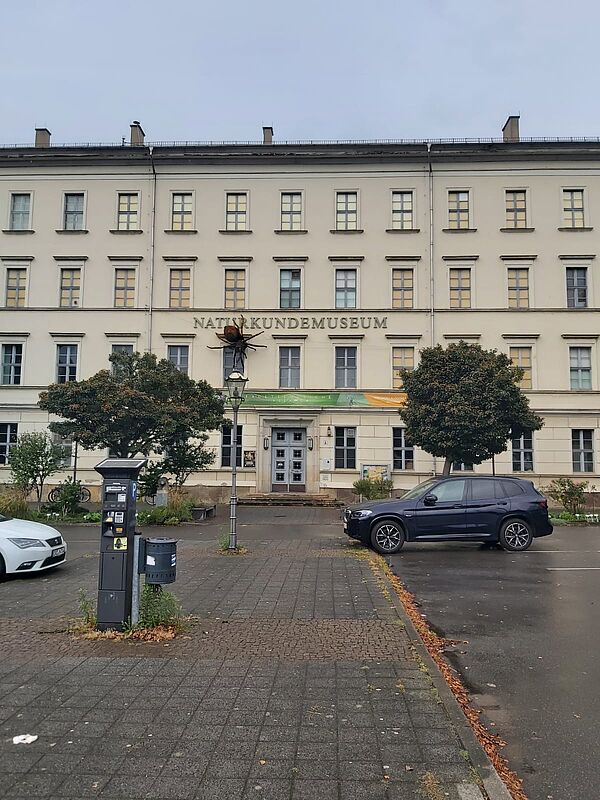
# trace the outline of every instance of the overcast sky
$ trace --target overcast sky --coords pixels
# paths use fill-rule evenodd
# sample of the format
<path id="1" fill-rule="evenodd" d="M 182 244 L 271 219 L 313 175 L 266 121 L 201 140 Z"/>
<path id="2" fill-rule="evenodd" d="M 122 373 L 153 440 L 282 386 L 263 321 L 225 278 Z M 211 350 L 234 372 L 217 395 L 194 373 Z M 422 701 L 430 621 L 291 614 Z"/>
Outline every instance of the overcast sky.
<path id="1" fill-rule="evenodd" d="M 276 139 L 378 139 L 498 136 L 508 114 L 521 114 L 521 136 L 600 136 L 599 62 L 600 6 L 595 0 L 411 0 L 302 0 L 288 3 L 271 0 L 135 0 L 22 0 L 18 3 L 1 0 L 0 73 L 0 140 L 3 144 L 32 142 L 35 126 L 48 126 L 55 142 L 116 142 L 129 135 L 129 122 L 140 119 L 149 140 L 258 140 L 263 125 L 273 125 Z"/>

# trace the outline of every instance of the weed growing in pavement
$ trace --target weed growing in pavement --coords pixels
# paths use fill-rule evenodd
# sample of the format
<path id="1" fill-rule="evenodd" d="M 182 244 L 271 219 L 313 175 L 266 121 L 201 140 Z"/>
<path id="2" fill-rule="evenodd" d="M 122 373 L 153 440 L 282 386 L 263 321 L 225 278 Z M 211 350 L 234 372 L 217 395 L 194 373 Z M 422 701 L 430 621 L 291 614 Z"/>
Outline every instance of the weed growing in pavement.
<path id="1" fill-rule="evenodd" d="M 419 792 L 428 800 L 445 800 L 446 796 L 442 787 L 438 779 L 434 773 L 430 771 L 426 771 L 420 778 L 419 783 Z"/>
<path id="2" fill-rule="evenodd" d="M 139 613 L 139 620 L 135 628 L 142 628 L 149 629 L 161 626 L 178 628 L 182 627 L 183 618 L 181 606 L 179 602 L 172 593 L 162 589 L 162 587 L 146 584 L 143 589 L 140 596 Z"/>
<path id="3" fill-rule="evenodd" d="M 78 604 L 80 615 L 80 619 L 79 621 L 83 629 L 92 629 L 96 627 L 97 617 L 95 608 L 93 602 L 84 589 L 80 588 L 78 592 Z"/>
<path id="4" fill-rule="evenodd" d="M 231 549 L 229 547 L 229 533 L 222 529 L 218 540 L 218 548 L 220 553 L 226 555 L 243 555 L 249 552 L 246 548 L 239 545 L 235 548 Z"/>

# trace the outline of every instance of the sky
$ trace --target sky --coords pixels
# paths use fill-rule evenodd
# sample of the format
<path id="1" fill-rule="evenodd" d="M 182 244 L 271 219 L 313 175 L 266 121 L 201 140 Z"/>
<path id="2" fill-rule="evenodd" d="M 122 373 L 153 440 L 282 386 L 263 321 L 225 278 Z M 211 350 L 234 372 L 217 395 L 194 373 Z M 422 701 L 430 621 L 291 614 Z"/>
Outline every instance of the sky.
<path id="1" fill-rule="evenodd" d="M 600 28 L 600 4 L 593 0 L 393 0 L 310 0 L 286 3 L 269 0 L 143 0 L 23 0 L 19 3 L 0 0 L 0 144 L 32 143 L 36 126 L 50 128 L 54 142 L 120 142 L 134 119 L 141 120 L 148 141 L 257 141 L 263 125 L 273 125 L 275 140 L 432 139 L 458 137 L 499 137 L 508 114 L 520 114 L 522 137 L 599 136 L 600 127 L 598 32 Z"/>

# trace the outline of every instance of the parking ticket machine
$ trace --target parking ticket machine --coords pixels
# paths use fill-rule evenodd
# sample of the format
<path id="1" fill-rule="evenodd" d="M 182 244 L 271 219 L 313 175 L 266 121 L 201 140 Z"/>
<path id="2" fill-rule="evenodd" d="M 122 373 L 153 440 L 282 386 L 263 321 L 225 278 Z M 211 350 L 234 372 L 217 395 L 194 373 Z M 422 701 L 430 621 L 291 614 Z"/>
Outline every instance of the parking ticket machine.
<path id="1" fill-rule="evenodd" d="M 96 470 L 103 476 L 101 518 L 100 557 L 97 614 L 97 630 L 122 630 L 131 617 L 132 603 L 132 589 L 134 573 L 137 577 L 137 564 L 134 571 L 134 540 L 136 516 L 137 484 L 138 476 L 147 459 L 108 458 L 97 465 Z"/>

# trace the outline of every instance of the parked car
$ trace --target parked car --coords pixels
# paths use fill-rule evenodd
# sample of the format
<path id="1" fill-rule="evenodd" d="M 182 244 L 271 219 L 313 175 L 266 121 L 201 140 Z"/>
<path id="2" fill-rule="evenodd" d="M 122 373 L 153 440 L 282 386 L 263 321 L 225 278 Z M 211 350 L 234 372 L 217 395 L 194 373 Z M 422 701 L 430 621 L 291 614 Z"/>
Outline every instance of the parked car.
<path id="1" fill-rule="evenodd" d="M 554 531 L 549 519 L 547 499 L 533 486 L 531 481 L 516 478 L 488 476 L 466 477 L 457 476 L 430 479 L 409 490 L 402 498 L 368 502 L 346 508 L 343 513 L 344 533 L 383 554 L 397 553 L 405 542 L 466 541 L 498 543 L 505 550 L 519 552 L 527 550 L 535 537 L 546 536 Z"/>
<path id="2" fill-rule="evenodd" d="M 50 526 L 40 523 L 7 517 L 0 515 L 0 579 L 6 574 L 33 572 L 37 572 L 57 566 L 66 560 L 67 545 L 59 532 Z"/>

